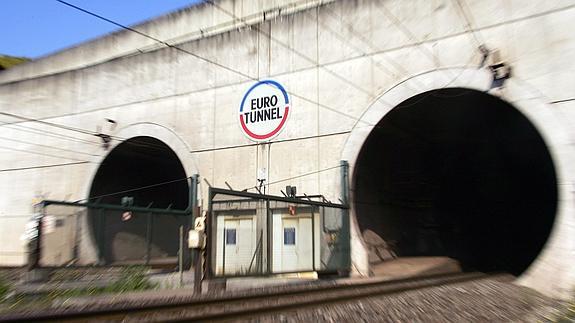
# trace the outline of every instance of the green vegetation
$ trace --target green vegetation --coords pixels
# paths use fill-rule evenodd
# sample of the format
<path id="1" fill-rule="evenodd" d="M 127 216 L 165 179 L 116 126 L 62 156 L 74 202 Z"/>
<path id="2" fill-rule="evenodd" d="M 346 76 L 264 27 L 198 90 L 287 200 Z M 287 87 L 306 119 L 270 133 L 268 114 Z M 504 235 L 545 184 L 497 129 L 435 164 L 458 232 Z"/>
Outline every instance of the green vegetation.
<path id="1" fill-rule="evenodd" d="M 131 266 L 123 269 L 119 278 L 107 287 L 96 287 L 61 290 L 56 290 L 47 295 L 51 299 L 63 297 L 67 298 L 91 295 L 96 295 L 112 293 L 121 293 L 133 291 L 138 291 L 156 288 L 157 286 L 149 282 L 146 276 L 147 268 L 142 266 Z"/>
<path id="2" fill-rule="evenodd" d="M 10 289 L 8 284 L 1 276 L 0 279 L 0 302 L 2 302 L 5 298 L 5 297 L 8 293 Z"/>
<path id="3" fill-rule="evenodd" d="M 29 59 L 28 58 L 20 57 L 14 57 L 10 56 L 0 55 L 0 71 L 6 69 L 7 69 L 15 65 L 23 63 L 29 61 Z"/>
<path id="4" fill-rule="evenodd" d="M 143 266 L 131 266 L 122 268 L 117 279 L 112 283 L 105 287 L 93 287 L 69 289 L 57 289 L 47 294 L 33 295 L 15 295 L 9 298 L 6 298 L 10 290 L 10 286 L 7 281 L 0 276 L 0 315 L 6 313 L 33 310 L 37 311 L 54 306 L 54 301 L 65 301 L 71 298 L 78 297 L 109 294 L 113 293 L 117 294 L 134 291 L 138 291 L 157 288 L 157 285 L 149 282 L 146 275 L 148 268 Z M 72 279 L 79 274 L 71 275 L 67 273 L 60 273 L 60 278 L 68 278 Z M 65 279 L 61 281 L 70 281 Z M 80 277 L 75 278 L 80 280 Z"/>
<path id="5" fill-rule="evenodd" d="M 568 323 L 575 322 L 575 295 L 573 298 L 568 304 L 566 308 L 554 321 L 558 323 Z"/>

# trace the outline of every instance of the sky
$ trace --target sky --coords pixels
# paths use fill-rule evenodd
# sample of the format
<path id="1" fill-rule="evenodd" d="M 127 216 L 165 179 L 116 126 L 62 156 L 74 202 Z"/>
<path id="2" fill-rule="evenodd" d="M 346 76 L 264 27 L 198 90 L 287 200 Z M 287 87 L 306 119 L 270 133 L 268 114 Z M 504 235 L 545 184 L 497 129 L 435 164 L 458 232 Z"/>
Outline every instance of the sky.
<path id="1" fill-rule="evenodd" d="M 117 30 L 116 26 L 64 5 L 54 0 L 4 0 L 0 12 L 0 54 L 32 58 L 38 58 L 54 52 Z M 65 0 L 68 2 L 125 25 L 131 25 L 200 2 L 199 0 Z"/>

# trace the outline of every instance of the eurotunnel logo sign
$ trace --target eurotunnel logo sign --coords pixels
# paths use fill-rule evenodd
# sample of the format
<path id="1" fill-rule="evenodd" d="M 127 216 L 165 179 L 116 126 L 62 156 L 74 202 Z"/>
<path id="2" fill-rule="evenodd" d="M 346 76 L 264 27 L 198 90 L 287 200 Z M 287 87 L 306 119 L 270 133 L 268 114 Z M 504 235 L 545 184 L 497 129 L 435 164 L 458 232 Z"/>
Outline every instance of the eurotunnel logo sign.
<path id="1" fill-rule="evenodd" d="M 287 93 L 283 86 L 277 82 L 270 80 L 265 80 L 257 83 L 250 88 L 245 94 L 242 100 L 239 111 L 239 121 L 244 134 L 251 140 L 260 142 L 267 141 L 278 135 L 280 131 L 284 128 L 289 115 L 290 105 Z"/>

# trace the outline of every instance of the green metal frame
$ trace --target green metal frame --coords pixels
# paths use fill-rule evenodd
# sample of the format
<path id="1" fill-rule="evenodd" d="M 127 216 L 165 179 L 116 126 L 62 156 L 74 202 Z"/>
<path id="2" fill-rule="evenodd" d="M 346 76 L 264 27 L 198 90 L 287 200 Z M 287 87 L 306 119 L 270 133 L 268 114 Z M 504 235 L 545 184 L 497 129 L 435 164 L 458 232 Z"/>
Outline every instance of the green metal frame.
<path id="1" fill-rule="evenodd" d="M 347 193 L 348 191 L 348 179 L 347 162 L 342 161 L 342 186 L 343 198 L 344 204 L 339 204 L 328 202 L 315 201 L 307 199 L 277 196 L 254 193 L 243 191 L 238 191 L 209 187 L 208 202 L 208 218 L 206 222 L 207 227 L 205 231 L 209 234 L 213 234 L 212 229 L 215 224 L 215 219 L 212 215 L 213 210 L 211 205 L 219 203 L 237 202 L 242 200 L 213 200 L 216 195 L 220 194 L 254 199 L 265 200 L 268 213 L 268 231 L 267 238 L 269 247 L 271 236 L 271 226 L 269 226 L 271 214 L 269 212 L 270 208 L 269 201 L 276 201 L 297 204 L 301 204 L 313 206 L 335 208 L 342 209 L 345 213 L 342 224 L 345 228 L 343 234 L 349 241 L 349 209 Z M 211 241 L 214 239 L 208 239 L 206 248 L 207 252 L 207 257 L 206 261 L 207 267 L 207 277 L 211 279 L 219 277 L 215 275 L 213 266 L 213 255 L 215 244 Z M 276 273 L 271 273 L 270 263 L 268 261 L 268 267 L 265 273 L 258 275 L 263 276 L 273 275 Z M 227 275 L 226 278 L 237 277 L 244 277 L 247 275 Z M 272 250 L 269 248 L 266 256 L 270 259 Z M 348 270 L 351 263 L 351 258 L 346 266 Z M 344 247 L 349 251 L 349 243 Z"/>
<path id="2" fill-rule="evenodd" d="M 149 264 L 151 259 L 150 253 L 151 249 L 153 218 L 153 213 L 176 216 L 185 216 L 189 217 L 187 223 L 186 233 L 193 226 L 194 218 L 198 216 L 196 211 L 197 207 L 197 195 L 198 175 L 193 175 L 189 180 L 189 200 L 188 207 L 183 210 L 175 210 L 168 208 L 164 209 L 158 208 L 131 206 L 124 206 L 115 204 L 97 203 L 87 203 L 52 200 L 44 200 L 38 206 L 44 208 L 50 205 L 55 205 L 77 207 L 98 210 L 96 223 L 95 238 L 97 244 L 99 265 L 105 265 L 105 246 L 103 236 L 105 224 L 105 217 L 103 213 L 107 210 L 125 211 L 145 213 L 147 217 L 146 239 L 147 243 L 146 264 Z M 185 257 L 189 260 L 191 257 L 189 250 L 185 251 Z"/>

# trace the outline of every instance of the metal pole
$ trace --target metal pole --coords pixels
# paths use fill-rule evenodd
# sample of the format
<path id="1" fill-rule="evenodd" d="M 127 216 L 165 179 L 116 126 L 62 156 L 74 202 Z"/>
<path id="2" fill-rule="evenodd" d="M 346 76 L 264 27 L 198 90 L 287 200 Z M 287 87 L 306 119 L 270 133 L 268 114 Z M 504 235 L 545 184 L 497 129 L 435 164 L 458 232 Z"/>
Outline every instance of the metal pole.
<path id="1" fill-rule="evenodd" d="M 316 240 L 315 233 L 315 215 L 314 208 L 312 205 L 311 220 L 312 224 L 311 228 L 312 244 L 312 271 L 314 271 L 316 270 L 315 265 L 315 251 L 316 253 L 315 246 L 315 238 Z"/>
<path id="2" fill-rule="evenodd" d="M 190 189 L 189 206 L 191 209 L 191 223 L 188 224 L 188 230 L 192 229 L 196 218 L 200 216 L 198 213 L 198 203 L 197 196 L 199 180 L 199 174 L 194 174 L 190 179 Z M 200 249 L 194 249 L 189 252 L 191 253 L 186 253 L 191 259 L 194 271 L 194 294 L 201 294 L 202 274 L 202 269 L 203 271 L 200 254 Z"/>
<path id="3" fill-rule="evenodd" d="M 226 230 L 225 225 L 224 223 L 223 234 L 223 250 L 222 255 L 223 253 L 222 270 L 222 275 L 225 276 L 225 261 L 226 241 Z"/>
<path id="4" fill-rule="evenodd" d="M 343 160 L 341 162 L 340 160 L 341 170 L 341 198 L 343 202 L 343 204 L 348 205 L 349 201 L 349 187 L 348 189 L 349 176 L 348 171 L 349 173 L 349 165 L 347 161 Z"/>
<path id="5" fill-rule="evenodd" d="M 179 247 L 178 260 L 179 280 L 179 287 L 181 288 L 183 285 L 183 269 L 184 261 L 183 257 L 185 248 L 184 243 L 184 227 L 183 225 L 179 227 Z"/>
<path id="6" fill-rule="evenodd" d="M 194 222 L 196 217 L 200 216 L 197 212 L 198 203 L 197 196 L 199 179 L 199 175 L 195 173 L 189 180 L 189 187 L 190 185 L 189 192 L 190 193 L 189 200 L 189 207 L 190 215 L 188 223 L 188 230 L 192 228 L 193 228 Z"/>
<path id="7" fill-rule="evenodd" d="M 265 263 L 266 265 L 266 274 L 272 273 L 273 252 L 272 248 L 273 240 L 273 216 L 270 207 L 270 200 L 266 198 L 266 204 L 265 202 L 266 210 L 266 226 L 265 230 L 266 236 L 266 250 L 265 254 L 267 259 Z M 262 255 L 264 253 L 262 247 Z"/>
<path id="8" fill-rule="evenodd" d="M 202 273 L 203 267 L 202 269 L 202 264 L 200 254 L 200 250 L 198 249 L 194 249 L 192 255 L 193 255 L 194 273 L 194 293 L 198 294 L 201 293 Z"/>
<path id="9" fill-rule="evenodd" d="M 343 204 L 345 204 L 348 208 L 342 210 L 342 227 L 340 233 L 341 238 L 338 239 L 338 243 L 342 249 L 344 255 L 346 271 L 345 275 L 348 275 L 351 269 L 351 259 L 350 236 L 350 232 L 349 193 L 349 165 L 347 161 L 343 160 L 341 162 L 341 186 L 342 192 L 341 192 Z"/>
<path id="10" fill-rule="evenodd" d="M 147 246 L 146 255 L 146 265 L 149 265 L 151 257 L 152 227 L 152 213 L 147 213 L 147 223 L 146 242 Z"/>
<path id="11" fill-rule="evenodd" d="M 105 248 L 105 209 L 101 208 L 98 213 L 98 235 L 99 239 L 98 243 L 99 249 L 99 261 L 100 265 L 106 265 Z"/>
<path id="12" fill-rule="evenodd" d="M 41 254 L 42 243 L 41 242 L 43 233 L 42 230 L 44 215 L 44 208 L 42 204 L 35 205 L 35 209 L 34 217 L 38 216 L 37 217 L 36 228 L 36 235 L 35 239 L 31 239 L 28 244 L 28 270 L 30 271 L 38 267 L 40 262 Z"/>

